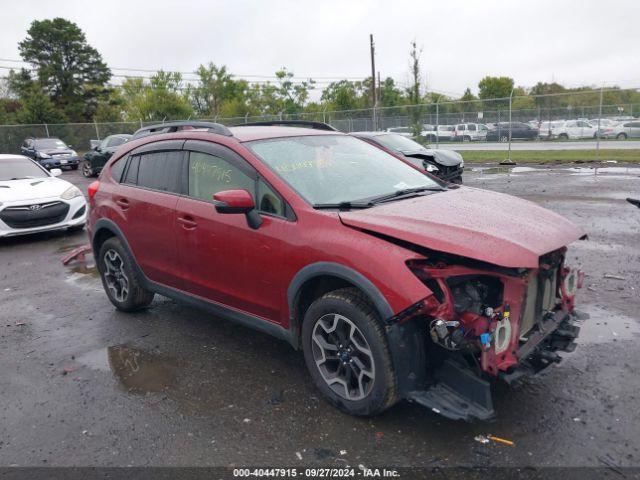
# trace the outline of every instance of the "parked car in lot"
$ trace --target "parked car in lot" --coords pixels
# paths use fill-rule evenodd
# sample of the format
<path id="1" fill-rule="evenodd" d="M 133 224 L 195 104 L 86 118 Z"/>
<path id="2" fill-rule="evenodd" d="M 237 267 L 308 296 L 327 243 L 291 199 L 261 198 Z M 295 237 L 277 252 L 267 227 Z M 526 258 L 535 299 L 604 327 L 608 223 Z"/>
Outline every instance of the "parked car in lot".
<path id="1" fill-rule="evenodd" d="M 86 221 L 86 201 L 81 191 L 70 183 L 57 177 L 62 173 L 60 169 L 45 170 L 42 166 L 22 155 L 0 155 L 0 237 L 21 235 L 51 230 L 66 229 L 75 230 L 83 228 Z"/>
<path id="2" fill-rule="evenodd" d="M 425 138 L 428 142 L 445 141 L 452 141 L 454 137 L 454 125 L 440 125 L 436 126 L 425 124 L 421 133 L 421 137 Z"/>
<path id="3" fill-rule="evenodd" d="M 636 121 L 623 122 L 613 127 L 609 128 L 605 128 L 602 133 L 605 138 L 615 138 L 621 140 L 629 138 L 640 138 L 640 120 L 634 120 Z"/>
<path id="4" fill-rule="evenodd" d="M 543 140 L 552 140 L 557 138 L 557 129 L 564 124 L 564 121 L 545 121 L 541 122 L 538 128 L 538 137 Z"/>
<path id="5" fill-rule="evenodd" d="M 569 120 L 557 124 L 553 129 L 554 138 L 562 139 L 566 140 L 571 139 L 584 139 L 595 138 L 597 135 L 597 127 L 593 126 L 588 120 Z"/>
<path id="6" fill-rule="evenodd" d="M 394 154 L 398 154 L 407 161 L 418 168 L 436 176 L 442 180 L 457 183 L 462 183 L 462 175 L 464 167 L 464 162 L 462 156 L 457 152 L 450 150 L 426 148 L 422 145 L 413 140 L 394 133 L 378 132 L 355 132 L 351 134 Z"/>
<path id="7" fill-rule="evenodd" d="M 79 163 L 77 152 L 60 139 L 51 137 L 49 138 L 29 138 L 25 139 L 21 147 L 22 154 L 34 160 L 47 169 L 56 168 L 68 167 L 73 170 L 77 170 Z"/>
<path id="8" fill-rule="evenodd" d="M 195 305 L 288 341 L 295 349 L 302 349 L 312 380 L 334 406 L 353 415 L 373 415 L 390 407 L 400 399 L 409 399 L 451 419 L 487 419 L 493 416 L 490 382 L 514 380 L 538 372 L 560 360 L 558 352 L 574 350 L 579 328 L 574 325 L 574 296 L 582 277 L 565 263 L 566 245 L 584 236 L 584 232 L 570 221 L 531 202 L 495 192 L 441 183 L 379 148 L 323 124 L 311 122 L 277 122 L 281 126 L 249 125 L 228 128 L 219 124 L 191 122 L 192 130 L 180 129 L 185 123 L 164 124 L 171 130 L 128 142 L 109 159 L 99 179 L 89 186 L 89 236 L 105 291 L 117 309 L 129 312 L 148 307 L 156 293 Z"/>
<path id="9" fill-rule="evenodd" d="M 495 141 L 506 142 L 509 140 L 510 130 L 512 140 L 535 140 L 538 136 L 538 130 L 525 123 L 519 122 L 499 122 L 489 128 L 486 138 L 487 141 Z"/>
<path id="10" fill-rule="evenodd" d="M 472 141 L 485 141 L 488 133 L 488 128 L 485 124 L 471 123 L 456 124 L 453 131 L 453 139 L 457 141 L 469 142 Z"/>
<path id="11" fill-rule="evenodd" d="M 84 156 L 82 172 L 85 177 L 92 177 L 98 175 L 107 161 L 117 149 L 120 146 L 128 141 L 131 137 L 131 135 L 125 134 L 115 134 L 107 137 L 93 146 Z"/>
<path id="12" fill-rule="evenodd" d="M 412 137 L 413 133 L 410 127 L 391 127 L 386 129 L 387 132 L 395 133 L 406 137 Z"/>

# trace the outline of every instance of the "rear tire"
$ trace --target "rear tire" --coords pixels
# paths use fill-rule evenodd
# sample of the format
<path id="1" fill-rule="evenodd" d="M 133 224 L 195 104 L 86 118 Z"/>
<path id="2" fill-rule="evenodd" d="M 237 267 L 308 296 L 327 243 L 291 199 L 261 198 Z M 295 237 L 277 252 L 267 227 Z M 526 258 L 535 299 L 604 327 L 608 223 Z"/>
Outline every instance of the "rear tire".
<path id="1" fill-rule="evenodd" d="M 568 140 L 569 138 L 567 134 L 561 133 L 563 134 L 559 134 L 557 138 L 560 140 Z"/>
<path id="2" fill-rule="evenodd" d="M 147 307 L 152 301 L 155 293 L 149 291 L 144 288 L 133 267 L 134 259 L 123 246 L 120 240 L 115 237 L 111 237 L 102 244 L 99 254 L 97 264 L 105 291 L 110 301 L 117 309 L 127 312 L 133 312 Z"/>
<path id="3" fill-rule="evenodd" d="M 82 173 L 84 177 L 89 178 L 94 177 L 95 173 L 91 165 L 91 163 L 85 160 L 83 163 Z"/>
<path id="4" fill-rule="evenodd" d="M 499 139 L 499 141 L 505 143 L 503 142 L 508 142 L 508 136 L 501 136 Z"/>
<path id="5" fill-rule="evenodd" d="M 76 170 L 78 170 L 79 166 L 77 165 L 72 165 L 70 168 L 75 171 Z"/>
<path id="6" fill-rule="evenodd" d="M 621 133 L 616 136 L 616 139 L 621 140 L 625 140 L 627 139 L 627 135 L 625 133 Z"/>
<path id="7" fill-rule="evenodd" d="M 368 299 L 356 288 L 344 288 L 327 293 L 312 303 L 305 315 L 302 330 L 302 342 L 305 361 L 315 384 L 332 405 L 349 414 L 360 416 L 370 416 L 380 413 L 393 405 L 397 401 L 396 380 L 385 332 L 378 316 Z"/>

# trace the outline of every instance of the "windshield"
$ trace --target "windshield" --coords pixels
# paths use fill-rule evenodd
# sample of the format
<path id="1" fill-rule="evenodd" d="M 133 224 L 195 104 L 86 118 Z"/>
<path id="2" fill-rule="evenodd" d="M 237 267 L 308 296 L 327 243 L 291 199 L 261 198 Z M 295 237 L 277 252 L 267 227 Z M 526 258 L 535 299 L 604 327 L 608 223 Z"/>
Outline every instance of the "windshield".
<path id="1" fill-rule="evenodd" d="M 40 149 L 67 149 L 67 146 L 62 140 L 53 138 L 48 138 L 46 139 L 39 139 L 35 141 L 35 148 Z"/>
<path id="2" fill-rule="evenodd" d="M 0 160 L 0 181 L 29 178 L 44 178 L 48 177 L 48 174 L 30 160 L 17 158 L 18 159 L 4 159 Z"/>
<path id="3" fill-rule="evenodd" d="M 319 135 L 272 139 L 249 142 L 246 145 L 307 201 L 313 205 L 348 202 L 353 202 L 392 193 L 402 189 L 421 188 L 441 188 L 436 182 L 393 156 L 361 140 L 352 137 L 339 135 Z"/>
<path id="4" fill-rule="evenodd" d="M 378 135 L 374 137 L 375 141 L 388 148 L 397 151 L 416 150 L 424 148 L 420 144 L 404 136 L 395 134 L 388 134 L 386 135 Z"/>

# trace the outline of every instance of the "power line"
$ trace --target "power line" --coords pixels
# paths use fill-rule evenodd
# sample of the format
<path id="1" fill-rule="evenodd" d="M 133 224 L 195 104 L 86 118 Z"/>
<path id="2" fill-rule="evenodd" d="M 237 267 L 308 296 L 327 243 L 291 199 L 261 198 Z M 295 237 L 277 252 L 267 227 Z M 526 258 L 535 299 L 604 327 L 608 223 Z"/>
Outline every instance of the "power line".
<path id="1" fill-rule="evenodd" d="M 152 69 L 125 67 L 109 67 L 110 70 L 117 71 L 125 71 L 147 73 L 156 73 L 161 70 L 171 73 L 179 73 L 182 75 L 197 75 L 197 72 L 193 71 L 185 71 L 158 69 Z M 312 76 L 295 75 L 290 79 L 294 80 L 305 81 L 309 79 L 334 81 L 337 80 L 362 80 L 368 77 L 352 76 Z M 244 78 L 269 79 L 277 80 L 279 78 L 275 75 L 249 74 L 236 74 L 230 73 L 231 77 Z M 31 63 L 23 60 L 0 58 L 0 61 L 14 63 L 30 64 Z M 124 76 L 115 74 L 112 76 Z M 14 68 L 12 67 L 1 67 L 4 68 Z"/>

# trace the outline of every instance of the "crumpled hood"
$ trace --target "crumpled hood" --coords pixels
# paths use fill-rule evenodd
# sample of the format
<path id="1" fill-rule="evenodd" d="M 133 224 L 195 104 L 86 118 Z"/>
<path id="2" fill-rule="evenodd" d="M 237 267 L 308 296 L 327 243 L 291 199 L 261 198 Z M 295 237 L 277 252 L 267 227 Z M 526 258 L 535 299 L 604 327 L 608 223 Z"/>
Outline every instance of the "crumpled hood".
<path id="1" fill-rule="evenodd" d="M 386 235 L 430 249 L 475 259 L 504 267 L 536 268 L 542 255 L 568 245 L 585 234 L 582 229 L 563 217 L 532 202 L 508 195 L 462 186 L 461 188 L 383 204 L 368 209 L 340 212 L 340 218 L 345 225 Z"/>
<path id="2" fill-rule="evenodd" d="M 72 185 L 68 182 L 54 177 L 48 177 L 46 178 L 25 179 L 8 181 L 0 181 L 0 203 L 28 201 L 53 197 L 58 197 Z"/>
<path id="3" fill-rule="evenodd" d="M 404 156 L 417 158 L 426 157 L 431 157 L 438 163 L 445 166 L 456 166 L 463 162 L 463 157 L 458 153 L 451 150 L 422 148 L 422 149 L 400 151 Z"/>

